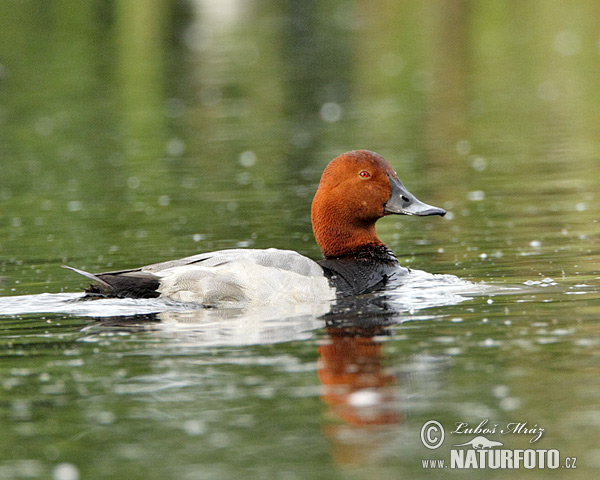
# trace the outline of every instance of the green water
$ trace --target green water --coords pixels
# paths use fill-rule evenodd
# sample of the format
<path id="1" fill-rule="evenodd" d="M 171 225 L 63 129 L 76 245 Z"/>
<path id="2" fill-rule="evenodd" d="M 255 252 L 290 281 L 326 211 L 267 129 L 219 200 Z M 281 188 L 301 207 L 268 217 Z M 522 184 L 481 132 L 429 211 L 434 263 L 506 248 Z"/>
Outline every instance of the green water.
<path id="1" fill-rule="evenodd" d="M 445 218 L 385 218 L 377 229 L 405 266 L 429 272 L 454 275 L 488 289 L 458 301 L 443 301 L 427 308 L 418 297 L 405 309 L 396 303 L 374 315 L 368 308 L 351 310 L 338 317 L 276 318 L 266 337 L 252 337 L 255 318 L 204 319 L 199 328 L 163 328 L 167 317 L 60 313 L 16 313 L 0 316 L 0 478 L 278 479 L 496 477 L 597 478 L 600 467 L 599 295 L 600 67 L 599 3 L 591 1 L 271 2 L 81 1 L 2 1 L 0 11 L 0 300 L 49 301 L 43 294 L 80 291 L 87 283 L 59 266 L 67 264 L 93 271 L 125 268 L 227 247 L 290 248 L 317 260 L 320 254 L 312 238 L 309 209 L 319 176 L 329 159 L 349 149 L 369 148 L 385 156 L 417 198 L 450 211 Z M 431 471 L 422 467 L 422 459 L 448 459 L 451 447 L 476 436 L 450 433 L 460 421 L 475 427 L 485 419 L 501 428 L 514 421 L 546 429 L 534 445 L 525 434 L 487 434 L 508 449 L 558 449 L 562 459 L 576 456 L 576 469 Z M 430 419 L 442 423 L 447 439 L 437 451 L 423 447 L 420 428 Z"/>

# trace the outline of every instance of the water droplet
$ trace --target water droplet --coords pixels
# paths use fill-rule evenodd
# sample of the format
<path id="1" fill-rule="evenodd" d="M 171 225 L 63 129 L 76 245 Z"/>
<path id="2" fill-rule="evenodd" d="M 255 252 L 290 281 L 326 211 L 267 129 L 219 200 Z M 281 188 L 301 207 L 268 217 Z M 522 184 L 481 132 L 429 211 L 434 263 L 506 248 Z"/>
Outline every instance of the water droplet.
<path id="1" fill-rule="evenodd" d="M 186 433 L 191 436 L 197 436 L 205 434 L 207 430 L 207 428 L 204 422 L 197 420 L 189 420 L 184 423 L 183 428 Z"/>
<path id="2" fill-rule="evenodd" d="M 505 385 L 496 385 L 492 390 L 492 394 L 497 398 L 506 398 L 509 394 L 509 388 Z"/>
<path id="3" fill-rule="evenodd" d="M 82 202 L 80 201 L 75 200 L 73 201 L 69 201 L 67 205 L 67 209 L 71 212 L 80 211 L 82 208 Z"/>
<path id="4" fill-rule="evenodd" d="M 342 107 L 338 103 L 332 102 L 326 102 L 321 108 L 320 113 L 321 117 L 325 122 L 332 123 L 337 121 L 341 118 L 342 112 Z"/>
<path id="5" fill-rule="evenodd" d="M 468 192 L 467 196 L 468 200 L 473 201 L 480 201 L 484 200 L 485 196 L 484 192 L 480 190 L 476 190 L 478 191 L 474 191 Z"/>
<path id="6" fill-rule="evenodd" d="M 185 151 L 185 144 L 182 139 L 176 138 L 172 138 L 167 142 L 166 149 L 166 154 L 172 157 L 177 157 L 182 155 Z"/>
<path id="7" fill-rule="evenodd" d="M 70 463 L 61 463 L 56 466 L 53 471 L 53 480 L 79 480 L 80 476 L 78 468 L 74 465 Z"/>
<path id="8" fill-rule="evenodd" d="M 252 151 L 248 150 L 241 153 L 239 157 L 239 162 L 241 166 L 246 167 L 251 167 L 255 164 L 257 159 L 255 153 Z"/>
<path id="9" fill-rule="evenodd" d="M 502 342 L 495 340 L 491 338 L 488 338 L 479 344 L 482 346 L 487 347 L 497 347 L 501 345 L 503 343 Z"/>
<path id="10" fill-rule="evenodd" d="M 469 141 L 465 139 L 464 139 L 457 142 L 456 147 L 457 152 L 461 155 L 467 155 L 470 153 L 471 149 L 471 145 Z"/>
<path id="11" fill-rule="evenodd" d="M 480 172 L 484 171 L 487 167 L 487 162 L 485 158 L 481 157 L 478 157 L 474 158 L 471 164 L 472 168 Z"/>
<path id="12" fill-rule="evenodd" d="M 241 172 L 237 174 L 236 179 L 237 183 L 241 185 L 247 185 L 251 183 L 252 181 L 252 174 L 249 172 Z"/>
<path id="13" fill-rule="evenodd" d="M 347 403 L 352 406 L 361 408 L 378 405 L 381 401 L 381 396 L 377 391 L 366 389 L 362 389 L 364 390 L 359 390 L 348 395 Z"/>
<path id="14" fill-rule="evenodd" d="M 507 411 L 513 411 L 519 408 L 521 404 L 521 402 L 518 398 L 512 397 L 506 397 L 501 400 L 499 405 L 502 410 Z"/>
<path id="15" fill-rule="evenodd" d="M 562 30 L 556 34 L 554 41 L 554 48 L 560 55 L 567 56 L 572 56 L 580 52 L 581 44 L 581 40 L 579 35 L 577 32 L 570 30 Z"/>
<path id="16" fill-rule="evenodd" d="M 40 117 L 36 122 L 34 128 L 40 135 L 45 136 L 49 136 L 53 131 L 54 127 L 52 119 L 49 117 Z"/>
<path id="17" fill-rule="evenodd" d="M 138 177 L 132 176 L 127 179 L 127 184 L 128 188 L 132 189 L 136 189 L 139 187 L 141 182 L 140 181 Z"/>

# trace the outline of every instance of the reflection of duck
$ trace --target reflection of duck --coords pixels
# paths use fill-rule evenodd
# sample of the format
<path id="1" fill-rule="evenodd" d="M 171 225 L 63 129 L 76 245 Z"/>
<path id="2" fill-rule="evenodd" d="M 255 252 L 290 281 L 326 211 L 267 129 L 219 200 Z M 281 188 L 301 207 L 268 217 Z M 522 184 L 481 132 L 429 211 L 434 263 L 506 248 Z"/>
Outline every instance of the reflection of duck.
<path id="1" fill-rule="evenodd" d="M 319 347 L 319 363 L 318 374 L 323 386 L 322 398 L 331 408 L 332 414 L 353 425 L 379 425 L 400 423 L 401 418 L 393 395 L 387 387 L 394 383 L 395 377 L 385 372 L 382 366 L 382 343 L 374 336 L 384 334 L 385 330 L 377 325 L 368 327 L 327 327 L 328 338 L 325 344 Z"/>
<path id="2" fill-rule="evenodd" d="M 87 291 L 90 295 L 145 298 L 161 297 L 213 306 L 234 306 L 250 304 L 312 303 L 330 300 L 336 296 L 347 296 L 379 290 L 392 281 L 408 274 L 408 270 L 400 266 L 394 254 L 378 237 L 375 230 L 375 222 L 384 215 L 397 214 L 424 216 L 445 214 L 444 210 L 420 202 L 405 188 L 388 162 L 373 152 L 361 150 L 343 154 L 331 161 L 324 172 L 312 204 L 311 219 L 316 240 L 325 258 L 317 263 L 295 252 L 274 249 L 262 250 L 228 250 L 202 254 L 134 269 L 96 274 L 73 269 L 96 282 Z"/>

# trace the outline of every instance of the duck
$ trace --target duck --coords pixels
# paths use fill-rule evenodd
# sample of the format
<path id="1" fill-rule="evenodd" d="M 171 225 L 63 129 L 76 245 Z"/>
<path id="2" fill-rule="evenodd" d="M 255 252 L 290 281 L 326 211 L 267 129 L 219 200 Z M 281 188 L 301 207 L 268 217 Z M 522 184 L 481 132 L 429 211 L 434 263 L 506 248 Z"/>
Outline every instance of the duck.
<path id="1" fill-rule="evenodd" d="M 199 254 L 131 269 L 99 273 L 92 273 L 69 266 L 65 267 L 92 280 L 93 284 L 85 290 L 87 297 L 156 298 L 198 304 L 205 307 L 237 307 L 251 305 L 270 305 L 284 302 L 294 305 L 309 302 L 333 301 L 337 298 L 355 296 L 379 291 L 402 283 L 411 270 L 401 266 L 395 254 L 377 235 L 375 225 L 378 220 L 387 215 L 445 216 L 446 210 L 423 203 L 407 190 L 390 164 L 380 154 L 367 150 L 354 150 L 342 154 L 331 160 L 324 170 L 311 205 L 311 220 L 314 237 L 323 255 L 323 259 L 315 261 L 294 251 L 271 248 L 265 249 L 231 249 Z"/>

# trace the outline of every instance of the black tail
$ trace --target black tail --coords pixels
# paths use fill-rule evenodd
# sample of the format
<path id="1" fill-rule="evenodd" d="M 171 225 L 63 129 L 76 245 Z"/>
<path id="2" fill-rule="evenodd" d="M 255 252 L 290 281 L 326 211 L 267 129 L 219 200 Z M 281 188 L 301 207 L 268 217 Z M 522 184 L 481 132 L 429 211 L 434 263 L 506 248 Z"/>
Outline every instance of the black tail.
<path id="1" fill-rule="evenodd" d="M 88 278 L 96 282 L 85 289 L 85 293 L 91 296 L 104 297 L 129 298 L 157 298 L 160 294 L 157 290 L 160 284 L 158 277 L 150 273 L 137 270 L 122 271 L 93 274 L 82 270 L 67 266 L 62 266 Z"/>

